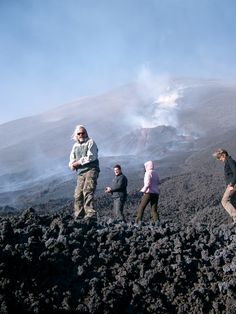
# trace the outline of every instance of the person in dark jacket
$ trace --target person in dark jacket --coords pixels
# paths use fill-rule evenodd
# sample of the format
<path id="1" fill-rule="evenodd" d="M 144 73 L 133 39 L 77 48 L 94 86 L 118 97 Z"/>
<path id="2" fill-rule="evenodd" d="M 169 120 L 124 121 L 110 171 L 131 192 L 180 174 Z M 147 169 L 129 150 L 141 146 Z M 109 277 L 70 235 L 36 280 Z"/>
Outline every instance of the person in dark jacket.
<path id="1" fill-rule="evenodd" d="M 124 215 L 123 213 L 124 205 L 126 201 L 127 197 L 127 189 L 128 181 L 126 177 L 122 172 L 121 167 L 120 165 L 115 165 L 113 168 L 115 176 L 113 180 L 112 179 L 112 183 L 111 187 L 105 187 L 105 192 L 111 194 L 113 199 L 113 209 L 115 218 L 119 221 L 125 221 Z"/>
<path id="2" fill-rule="evenodd" d="M 226 189 L 224 193 L 222 198 L 221 203 L 224 208 L 232 218 L 234 223 L 236 223 L 236 210 L 232 203 L 231 204 L 231 199 L 236 192 L 236 161 L 231 158 L 226 150 L 222 149 L 218 149 L 217 151 L 213 153 L 213 155 L 216 159 L 221 161 L 224 162 L 224 172 L 226 185 Z"/>

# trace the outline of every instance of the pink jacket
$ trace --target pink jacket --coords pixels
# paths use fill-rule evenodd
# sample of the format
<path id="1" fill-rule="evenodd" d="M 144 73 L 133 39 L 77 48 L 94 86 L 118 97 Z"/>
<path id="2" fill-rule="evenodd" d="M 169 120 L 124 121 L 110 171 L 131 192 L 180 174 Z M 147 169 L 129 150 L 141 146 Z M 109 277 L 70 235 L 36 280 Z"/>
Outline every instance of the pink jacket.
<path id="1" fill-rule="evenodd" d="M 160 188 L 159 190 L 160 182 L 159 177 L 157 173 L 154 169 L 154 166 L 152 161 L 148 161 L 144 164 L 145 170 L 144 181 L 144 185 L 142 189 L 141 188 L 141 192 L 147 193 L 151 193 L 158 194 L 160 193 Z"/>

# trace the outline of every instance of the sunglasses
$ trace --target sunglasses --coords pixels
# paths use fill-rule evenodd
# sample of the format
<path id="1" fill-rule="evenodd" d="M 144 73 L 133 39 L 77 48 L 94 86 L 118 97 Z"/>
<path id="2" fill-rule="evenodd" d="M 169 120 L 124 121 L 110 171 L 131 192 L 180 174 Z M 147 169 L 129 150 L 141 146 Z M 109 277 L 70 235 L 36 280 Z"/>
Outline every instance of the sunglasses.
<path id="1" fill-rule="evenodd" d="M 86 133 L 84 132 L 81 132 L 77 133 L 77 135 L 84 135 Z"/>

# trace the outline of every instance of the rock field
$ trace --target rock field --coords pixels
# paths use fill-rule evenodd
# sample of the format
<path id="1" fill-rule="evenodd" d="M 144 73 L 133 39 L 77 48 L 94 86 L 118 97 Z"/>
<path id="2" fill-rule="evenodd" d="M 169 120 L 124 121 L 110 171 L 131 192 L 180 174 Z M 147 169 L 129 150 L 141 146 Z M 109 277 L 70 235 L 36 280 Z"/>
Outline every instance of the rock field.
<path id="1" fill-rule="evenodd" d="M 103 216 L 97 221 L 75 221 L 68 209 L 50 214 L 40 214 L 31 207 L 19 214 L 1 216 L 0 259 L 0 313 L 143 313 L 223 313 L 232 314 L 236 312 L 236 226 L 229 222 L 214 226 L 206 223 L 182 224 L 162 219 L 158 226 L 154 226 L 147 220 L 140 227 L 135 227 L 132 221 L 125 223 L 111 223 Z"/>

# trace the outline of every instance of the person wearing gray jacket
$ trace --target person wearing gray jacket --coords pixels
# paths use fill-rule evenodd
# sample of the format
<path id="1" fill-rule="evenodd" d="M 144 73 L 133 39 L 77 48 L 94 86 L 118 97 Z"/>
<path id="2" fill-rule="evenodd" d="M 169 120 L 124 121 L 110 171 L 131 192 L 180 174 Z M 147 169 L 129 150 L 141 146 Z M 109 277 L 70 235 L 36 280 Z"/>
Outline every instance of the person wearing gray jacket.
<path id="1" fill-rule="evenodd" d="M 99 167 L 98 154 L 98 149 L 96 144 L 93 139 L 89 138 L 87 131 L 83 125 L 77 125 L 75 129 L 72 137 L 75 141 L 70 154 L 69 168 L 77 173 L 77 183 L 74 194 L 74 214 L 75 218 L 96 218 L 97 214 L 93 204 L 94 200 L 94 194 L 96 189 L 97 183 L 97 179 L 100 171 Z"/>
<path id="2" fill-rule="evenodd" d="M 126 201 L 127 197 L 127 189 L 128 181 L 126 177 L 122 172 L 121 167 L 120 165 L 115 165 L 113 168 L 115 176 L 112 181 L 111 187 L 105 187 L 105 192 L 111 194 L 113 199 L 113 209 L 114 215 L 116 220 L 121 221 L 125 221 L 124 215 L 123 213 L 124 205 Z"/>

